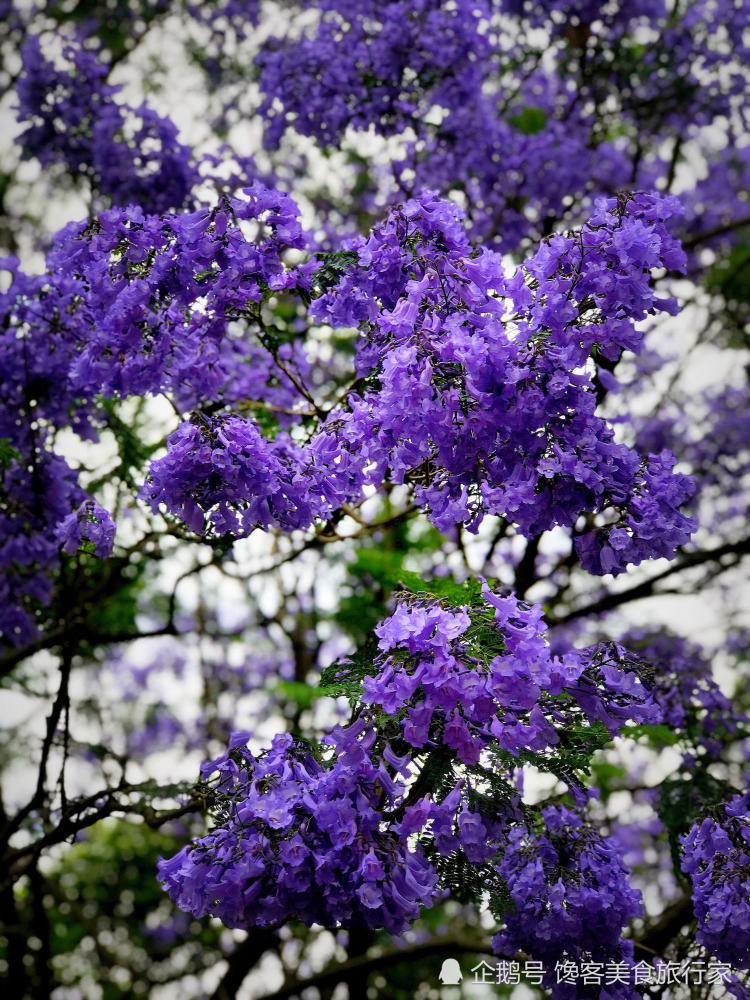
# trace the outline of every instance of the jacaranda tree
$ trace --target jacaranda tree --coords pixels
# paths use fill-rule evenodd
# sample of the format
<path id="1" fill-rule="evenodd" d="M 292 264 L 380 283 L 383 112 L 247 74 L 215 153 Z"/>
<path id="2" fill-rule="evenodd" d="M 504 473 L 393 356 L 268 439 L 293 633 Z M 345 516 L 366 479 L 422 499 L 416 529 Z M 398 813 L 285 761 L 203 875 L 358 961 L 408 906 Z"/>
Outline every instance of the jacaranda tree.
<path id="1" fill-rule="evenodd" d="M 490 994 L 570 1000 L 750 998 L 750 734 L 745 576 L 750 478 L 749 316 L 750 238 L 750 8 L 744 0 L 322 0 L 318 2 L 10 1 L 0 4 L 4 132 L 13 138 L 1 156 L 0 425 L 0 674 L 5 691 L 0 818 L 0 969 L 7 998 L 402 998 Z"/>

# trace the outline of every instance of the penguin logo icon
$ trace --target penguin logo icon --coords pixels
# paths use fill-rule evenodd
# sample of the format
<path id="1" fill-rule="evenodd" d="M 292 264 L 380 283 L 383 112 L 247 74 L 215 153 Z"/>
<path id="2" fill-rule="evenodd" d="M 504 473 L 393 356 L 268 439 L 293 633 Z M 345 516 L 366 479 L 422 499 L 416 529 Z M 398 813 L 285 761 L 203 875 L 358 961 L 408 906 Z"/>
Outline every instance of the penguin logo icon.
<path id="1" fill-rule="evenodd" d="M 463 977 L 458 961 L 452 958 L 448 958 L 443 963 L 438 978 L 442 985 L 459 985 Z"/>

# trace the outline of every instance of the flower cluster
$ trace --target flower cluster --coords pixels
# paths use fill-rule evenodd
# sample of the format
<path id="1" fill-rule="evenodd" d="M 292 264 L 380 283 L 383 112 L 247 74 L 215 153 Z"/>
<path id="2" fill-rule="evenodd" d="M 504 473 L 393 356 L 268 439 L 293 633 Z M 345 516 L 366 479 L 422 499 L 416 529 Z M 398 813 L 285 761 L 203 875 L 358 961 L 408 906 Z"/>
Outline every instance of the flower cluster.
<path id="1" fill-rule="evenodd" d="M 750 481 L 750 411 L 746 386 L 737 376 L 718 386 L 712 385 L 707 389 L 692 395 L 685 405 L 667 405 L 634 421 L 637 446 L 644 450 L 670 449 L 690 472 L 698 485 L 699 521 L 702 527 L 726 537 L 739 537 L 747 522 L 748 514 L 747 486 Z"/>
<path id="2" fill-rule="evenodd" d="M 474 530 L 486 514 L 502 514 L 530 536 L 559 524 L 571 528 L 582 514 L 600 514 L 605 525 L 576 540 L 581 561 L 590 572 L 621 572 L 628 563 L 669 554 L 688 539 L 694 524 L 680 509 L 692 493 L 689 479 L 674 473 L 668 452 L 645 458 L 614 440 L 614 429 L 597 411 L 591 355 L 612 359 L 641 343 L 636 321 L 673 303 L 655 298 L 648 275 L 654 266 L 682 267 L 683 254 L 664 224 L 678 209 L 673 199 L 644 195 L 601 202 L 586 227 L 550 238 L 510 277 L 493 251 L 473 252 L 458 207 L 429 193 L 404 205 L 366 239 L 358 239 L 345 252 L 346 265 L 321 287 L 318 259 L 290 268 L 284 255 L 307 246 L 292 199 L 257 183 L 213 208 L 159 217 L 134 208 L 104 210 L 94 222 L 68 225 L 55 240 L 44 277 L 28 278 L 10 261 L 13 281 L 2 302 L 7 327 L 0 343 L 8 408 L 0 426 L 20 465 L 7 486 L 20 491 L 21 469 L 51 467 L 40 427 L 72 427 L 90 438 L 108 418 L 100 398 L 168 393 L 180 408 L 197 411 L 169 437 L 167 455 L 153 463 L 140 495 L 156 510 L 161 504 L 196 530 L 240 537 L 257 527 L 306 528 L 387 481 L 407 484 L 436 527 L 449 532 L 462 522 Z M 304 380 L 312 369 L 301 343 L 277 340 L 266 315 L 268 299 L 281 294 L 314 297 L 310 315 L 313 322 L 360 326 L 356 362 L 360 391 L 344 394 L 334 409 L 318 408 Z M 265 434 L 255 420 L 231 411 L 256 396 L 281 415 L 276 435 Z M 69 503 L 48 505 L 42 515 L 52 530 L 87 499 L 80 492 Z M 44 573 L 57 557 L 54 546 L 30 553 L 27 561 Z M 300 407 L 313 407 L 317 424 L 299 435 Z"/>
<path id="3" fill-rule="evenodd" d="M 486 513 L 504 514 L 530 535 L 559 524 L 571 527 L 583 512 L 617 511 L 619 520 L 578 540 L 581 560 L 590 572 L 621 572 L 628 563 L 671 553 L 688 539 L 694 523 L 679 510 L 693 492 L 687 477 L 673 473 L 668 452 L 643 460 L 627 446 L 614 443 L 614 431 L 598 413 L 592 375 L 578 372 L 595 349 L 610 359 L 641 344 L 635 321 L 658 309 L 674 309 L 672 301 L 656 299 L 649 281 L 650 269 L 661 264 L 680 268 L 685 257 L 663 223 L 679 209 L 674 200 L 642 195 L 620 202 L 602 202 L 588 225 L 578 233 L 551 238 L 509 279 L 492 251 L 475 256 L 456 207 L 429 194 L 408 204 L 348 251 L 357 263 L 312 303 L 311 316 L 317 322 L 361 326 L 356 367 L 368 388 L 331 413 L 304 446 L 283 435 L 267 441 L 251 419 L 223 416 L 182 426 L 169 441 L 169 456 L 154 464 L 144 495 L 175 513 L 188 512 L 197 531 L 208 513 L 217 531 L 245 534 L 257 526 L 305 527 L 345 503 L 360 500 L 366 485 L 380 486 L 385 478 L 410 484 L 435 525 L 446 531 L 462 521 L 474 530 Z M 289 273 L 262 274 L 272 289 L 301 284 L 316 292 L 315 261 Z M 198 358 L 211 346 L 203 312 L 199 314 L 200 352 L 187 331 L 179 331 Z M 209 303 L 216 306 L 216 328 L 220 333 L 225 282 L 217 278 Z M 174 343 L 174 327 L 167 323 L 163 343 Z M 155 368 L 160 353 L 151 348 L 147 363 Z M 182 387 L 195 373 L 178 369 Z"/>
<path id="4" fill-rule="evenodd" d="M 259 53 L 260 81 L 265 98 L 260 110 L 267 120 L 266 143 L 275 147 L 288 126 L 325 144 L 338 143 L 347 129 L 373 129 L 385 136 L 412 131 L 416 137 L 407 139 L 405 156 L 391 163 L 393 193 L 432 187 L 449 192 L 456 177 L 465 178 L 475 235 L 494 238 L 502 249 L 516 249 L 520 239 L 534 231 L 531 212 L 525 213 L 518 202 L 531 194 L 537 219 L 560 214 L 565 197 L 596 177 L 598 190 L 612 190 L 627 183 L 624 165 L 613 144 L 605 142 L 587 150 L 590 121 L 576 106 L 562 79 L 537 67 L 514 82 L 515 98 L 502 112 L 496 86 L 511 55 L 490 28 L 496 4 L 459 2 L 449 7 L 433 1 L 356 4 L 330 0 L 317 4 L 321 14 L 313 29 L 294 40 L 271 39 Z M 439 125 L 429 116 L 437 107 L 443 115 Z"/>
<path id="5" fill-rule="evenodd" d="M 66 385 L 66 371 L 69 358 L 56 325 L 56 304 L 63 306 L 71 300 L 49 289 L 44 278 L 24 275 L 16 258 L 0 259 L 0 267 L 11 274 L 11 285 L 0 297 L 0 494 L 0 643 L 19 646 L 35 638 L 37 611 L 49 604 L 54 589 L 49 571 L 59 563 L 61 537 L 57 536 L 58 526 L 69 517 L 67 532 L 77 533 L 77 508 L 85 520 L 82 506 L 88 499 L 78 484 L 78 476 L 65 459 L 51 450 L 52 428 L 70 423 L 84 436 L 91 437 L 91 409 L 81 402 L 76 409 Z M 110 530 L 101 519 L 102 528 L 93 527 L 101 553 L 108 546 L 105 537 Z"/>
<path id="6" fill-rule="evenodd" d="M 600 721 L 613 736 L 628 722 L 658 722 L 662 717 L 642 676 L 644 666 L 621 648 L 601 646 L 553 657 L 547 644 L 541 606 L 527 606 L 512 596 L 497 596 L 484 585 L 483 604 L 452 611 L 433 601 L 412 603 L 401 601 L 395 613 L 376 628 L 382 655 L 376 662 L 377 672 L 363 681 L 363 701 L 401 719 L 402 739 L 414 749 L 447 744 L 464 764 L 477 763 L 490 742 L 517 758 L 522 751 L 545 751 L 559 743 L 561 731 L 583 714 L 589 727 Z"/>
<path id="7" fill-rule="evenodd" d="M 272 442 L 263 437 L 254 421 L 233 417 L 208 420 L 197 415 L 194 422 L 181 425 L 168 439 L 168 454 L 151 465 L 149 480 L 142 491 L 156 511 L 162 501 L 169 511 L 176 514 L 194 531 L 202 533 L 204 529 L 204 514 L 210 512 L 211 524 L 218 534 L 247 535 L 257 527 L 281 526 L 287 530 L 308 527 L 321 512 L 321 507 L 312 507 L 308 497 L 308 485 L 299 474 L 301 450 L 289 437 L 279 435 Z"/>
<path id="8" fill-rule="evenodd" d="M 69 554 L 76 553 L 85 540 L 92 545 L 97 556 L 105 558 L 111 554 L 116 529 L 110 514 L 93 500 L 89 499 L 83 503 L 60 522 L 55 533 L 57 541 L 62 544 L 63 551 Z"/>
<path id="9" fill-rule="evenodd" d="M 749 719 L 733 705 L 713 678 L 709 653 L 696 644 L 676 635 L 639 630 L 630 630 L 620 639 L 623 645 L 637 653 L 653 669 L 651 689 L 664 723 L 676 732 L 690 731 L 703 751 L 712 757 L 718 757 L 725 744 L 726 737 L 738 733 L 741 725 Z"/>
<path id="10" fill-rule="evenodd" d="M 67 380 L 78 395 L 101 393 L 121 396 L 154 394 L 170 389 L 186 408 L 219 394 L 244 366 L 248 355 L 241 347 L 233 351 L 223 342 L 247 334 L 246 329 L 230 331 L 231 321 L 248 317 L 269 287 L 278 291 L 294 282 L 281 263 L 281 254 L 290 247 L 301 248 L 305 243 L 296 205 L 288 196 L 255 184 L 213 209 L 159 217 L 144 214 L 139 207 L 103 211 L 93 223 L 72 224 L 61 233 L 47 262 L 55 278 L 55 292 L 73 299 L 68 315 L 59 319 L 71 359 Z"/>
<path id="11" fill-rule="evenodd" d="M 0 459 L 0 640 L 3 645 L 22 646 L 37 636 L 36 609 L 49 605 L 54 590 L 49 570 L 58 564 L 60 548 L 56 533 L 58 527 L 85 499 L 85 493 L 77 484 L 77 476 L 61 457 L 43 450 L 31 449 L 29 465 L 23 459 L 24 452 L 13 446 L 7 464 Z M 7 449 L 8 437 L 0 443 Z M 100 526 L 91 525 L 95 532 L 100 531 Z M 98 539 L 100 547 L 104 539 L 101 534 Z"/>
<path id="12" fill-rule="evenodd" d="M 509 278 L 493 251 L 473 254 L 456 208 L 428 194 L 397 211 L 367 239 L 354 244 L 360 265 L 316 301 L 311 314 L 319 320 L 362 327 L 357 371 L 377 378 L 378 390 L 350 398 L 351 411 L 336 415 L 340 445 L 370 463 L 369 481 L 376 484 L 387 473 L 392 481 L 415 483 L 415 496 L 438 528 L 445 531 L 462 522 L 475 529 L 486 513 L 500 514 L 516 523 L 524 534 L 533 535 L 557 525 L 572 526 L 583 512 L 616 512 L 618 519 L 579 540 L 578 551 L 586 570 L 617 573 L 649 556 L 669 555 L 689 538 L 695 524 L 678 509 L 693 495 L 689 478 L 674 473 L 668 452 L 642 460 L 631 448 L 615 442 L 613 429 L 597 412 L 592 376 L 584 367 L 594 352 L 616 361 L 623 349 L 638 350 L 642 339 L 635 322 L 658 310 L 674 311 L 674 301 L 657 299 L 648 281 L 651 267 L 683 267 L 685 256 L 664 225 L 680 209 L 674 199 L 645 195 L 600 202 L 590 221 L 579 232 L 552 237 Z"/>
<path id="13" fill-rule="evenodd" d="M 697 938 L 713 955 L 739 969 L 750 969 L 750 912 L 747 901 L 750 896 L 750 792 L 734 796 L 712 814 L 696 822 L 682 841 L 682 869 L 691 879 L 694 910 L 698 921 Z"/>
<path id="14" fill-rule="evenodd" d="M 212 913 L 231 926 L 263 925 L 297 916 L 309 923 L 360 925 L 398 931 L 450 886 L 451 865 L 468 862 L 484 871 L 486 892 L 517 885 L 516 877 L 539 848 L 538 877 L 549 879 L 548 851 L 529 844 L 528 817 L 512 778 L 516 760 L 528 754 L 543 767 L 545 751 L 575 729 L 577 745 L 601 746 L 600 722 L 617 733 L 628 720 L 655 720 L 638 662 L 619 663 L 610 651 L 584 650 L 561 658 L 549 656 L 539 609 L 485 590 L 483 600 L 469 608 L 449 609 L 433 599 L 401 600 L 395 614 L 376 628 L 382 652 L 361 682 L 362 699 L 351 723 L 337 726 L 315 746 L 276 736 L 271 749 L 255 757 L 245 746 L 249 733 L 235 734 L 225 755 L 203 766 L 202 777 L 211 780 L 217 828 L 160 866 L 160 876 L 177 905 L 197 915 Z M 639 910 L 614 842 L 597 840 L 576 812 L 554 809 L 544 814 L 564 866 L 562 841 L 568 837 L 567 855 L 575 861 L 565 892 L 549 886 L 538 904 L 544 908 L 552 898 L 570 902 L 570 919 L 546 951 L 527 941 L 514 946 L 542 956 L 590 952 L 599 957 L 610 944 L 616 954 L 623 924 Z M 578 952 L 565 943 L 596 893 L 604 896 Z M 443 770 L 442 784 L 417 797 L 434 754 Z M 587 767 L 580 758 L 565 779 L 581 808 L 587 801 L 573 770 Z M 331 669 L 333 683 L 346 683 L 353 665 L 345 660 Z M 520 932 L 510 914 L 503 942 L 508 946 Z M 481 646 L 498 654 L 482 659 L 476 638 L 481 631 Z M 313 881 L 326 892 L 310 893 Z"/>
<path id="15" fill-rule="evenodd" d="M 136 207 L 107 209 L 90 223 L 72 223 L 60 232 L 48 256 L 45 275 L 26 276 L 15 258 L 1 261 L 12 283 L 0 297 L 0 350 L 2 398 L 0 424 L 4 533 L 2 564 L 2 633 L 13 645 L 27 641 L 36 634 L 29 602 L 48 603 L 51 592 L 50 574 L 58 564 L 60 541 L 67 553 L 86 535 L 101 555 L 110 548 L 110 527 L 100 507 L 84 532 L 91 504 L 65 460 L 51 450 L 54 429 L 68 426 L 90 441 L 110 419 L 101 399 L 169 392 L 186 409 L 223 395 L 225 402 L 256 397 L 290 411 L 298 398 L 293 371 L 305 369 L 304 354 L 293 344 L 267 350 L 260 345 L 257 309 L 270 286 L 279 291 L 295 280 L 280 258 L 289 247 L 301 248 L 306 242 L 291 198 L 255 185 L 211 210 L 157 217 Z M 246 336 L 249 323 L 255 323 L 256 337 Z M 273 358 L 292 376 L 284 376 Z M 178 475 L 173 490 L 182 488 Z"/>
<path id="16" fill-rule="evenodd" d="M 410 848 L 396 830 L 388 828 L 383 815 L 403 797 L 404 784 L 391 776 L 382 760 L 377 767 L 369 755 L 376 733 L 363 724 L 330 736 L 338 757 L 324 767 L 308 749 L 294 744 L 289 735 L 275 737 L 271 750 L 256 757 L 244 747 L 249 733 L 234 734 L 226 754 L 202 768 L 204 778 L 217 772 L 216 784 L 226 808 L 226 823 L 159 866 L 159 875 L 176 904 L 196 915 L 215 914 L 229 927 L 264 926 L 295 917 L 309 924 L 382 927 L 396 934 L 418 915 L 420 905 L 430 905 L 439 895 L 436 874 L 419 847 Z"/>
<path id="17" fill-rule="evenodd" d="M 593 574 L 619 573 L 628 564 L 636 565 L 648 558 L 672 558 L 677 548 L 688 540 L 697 523 L 695 519 L 686 515 L 681 509 L 691 500 L 695 492 L 695 484 L 691 477 L 673 471 L 676 461 L 675 456 L 666 449 L 657 455 L 650 455 L 635 475 L 631 501 L 615 524 L 589 532 L 575 538 L 575 547 L 582 564 Z"/>
<path id="18" fill-rule="evenodd" d="M 340 0 L 325 0 L 317 5 L 322 13 L 314 37 L 304 36 L 291 46 L 276 37 L 260 52 L 261 85 L 267 98 L 261 108 L 269 122 L 267 143 L 277 142 L 292 119 L 298 131 L 326 143 L 335 142 L 349 125 L 366 129 L 373 119 L 380 121 L 387 135 L 401 131 L 424 109 L 425 88 L 439 95 L 445 89 L 454 100 L 470 100 L 481 82 L 480 67 L 490 48 L 479 29 L 482 15 L 487 15 L 486 5 L 461 0 L 450 8 L 433 0 L 380 4 L 370 1 L 356 5 Z M 346 37 L 346 58 L 342 59 L 341 40 Z M 295 55 L 290 63 L 290 47 Z"/>
<path id="19" fill-rule="evenodd" d="M 627 969 L 622 980 L 607 989 L 608 995 L 619 1000 L 629 1000 L 640 995 L 628 982 L 627 965 L 632 964 L 633 942 L 621 939 L 621 933 L 630 920 L 642 913 L 641 894 L 629 884 L 630 875 L 615 841 L 603 837 L 576 813 L 563 806 L 551 806 L 540 811 L 545 831 L 536 833 L 520 826 L 511 831 L 507 850 L 497 869 L 507 884 L 515 908 L 506 915 L 506 926 L 493 940 L 493 948 L 499 953 L 512 955 L 521 950 L 542 961 L 550 971 L 563 956 L 576 960 L 583 958 L 611 961 L 619 958 Z M 554 982 L 554 975 L 549 971 L 546 985 L 551 987 L 553 1000 L 569 1000 L 588 995 L 599 996 L 597 987 L 589 995 L 585 986 Z"/>
<path id="20" fill-rule="evenodd" d="M 289 247 L 301 248 L 305 242 L 293 200 L 256 184 L 214 209 L 161 217 L 144 214 L 139 207 L 106 210 L 90 223 L 72 223 L 59 233 L 47 258 L 45 277 L 27 277 L 12 258 L 2 262 L 14 279 L 0 301 L 7 332 L 2 334 L 4 400 L 8 416 L 0 418 L 0 433 L 14 441 L 18 440 L 17 412 L 31 402 L 36 415 L 58 427 L 72 422 L 76 431 L 86 434 L 92 399 L 99 394 L 118 397 L 154 394 L 170 390 L 186 409 L 216 395 L 242 399 L 248 389 L 265 387 L 257 337 L 247 337 L 248 311 L 257 307 L 270 286 L 279 290 L 294 282 L 280 260 Z M 271 402 L 290 405 L 295 398 L 290 381 L 269 389 Z M 265 379 L 270 375 L 266 350 Z M 286 361 L 297 362 L 298 353 Z"/>
<path id="21" fill-rule="evenodd" d="M 341 145 L 348 129 L 403 137 L 402 152 L 389 156 L 386 168 L 375 174 L 379 191 L 368 191 L 374 203 L 383 193 L 393 201 L 426 187 L 465 193 L 474 235 L 514 253 L 525 239 L 545 236 L 553 219 L 582 217 L 591 196 L 629 186 L 654 188 L 672 181 L 685 136 L 695 128 L 711 125 L 715 134 L 700 136 L 707 177 L 689 193 L 691 221 L 708 233 L 715 224 L 747 216 L 746 188 L 737 169 L 735 123 L 742 123 L 747 100 L 748 12 L 733 0 L 687 3 L 676 10 L 661 0 L 612 5 L 598 2 L 459 2 L 448 7 L 432 1 L 352 4 L 349 0 L 316 2 L 318 18 L 307 16 L 285 39 L 269 38 L 258 55 L 267 144 L 275 148 L 288 128 L 328 145 Z M 674 147 L 672 158 L 660 151 L 668 143 Z M 358 208 L 364 200 L 360 184 L 357 189 Z"/>
<path id="22" fill-rule="evenodd" d="M 100 54 L 85 46 L 83 37 L 76 35 L 68 41 L 63 50 L 64 68 L 45 56 L 40 38 L 32 34 L 22 48 L 23 71 L 17 84 L 18 120 L 26 126 L 18 141 L 25 156 L 35 157 L 46 167 L 61 162 L 73 176 L 90 176 L 95 193 L 119 205 L 138 204 L 144 211 L 158 213 L 185 206 L 191 199 L 193 189 L 200 179 L 189 148 L 179 141 L 176 126 L 144 104 L 135 109 L 115 100 L 120 88 L 107 83 L 109 67 Z"/>

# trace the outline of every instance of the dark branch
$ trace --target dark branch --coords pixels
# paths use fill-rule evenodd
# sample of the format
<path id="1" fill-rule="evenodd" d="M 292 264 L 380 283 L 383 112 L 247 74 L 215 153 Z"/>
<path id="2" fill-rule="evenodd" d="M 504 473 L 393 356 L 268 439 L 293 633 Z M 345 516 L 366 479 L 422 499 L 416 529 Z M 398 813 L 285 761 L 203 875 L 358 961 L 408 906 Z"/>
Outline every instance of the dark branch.
<path id="1" fill-rule="evenodd" d="M 661 956 L 679 933 L 693 918 L 692 900 L 686 895 L 669 906 L 664 912 L 659 920 L 640 937 L 634 940 L 634 948 L 653 955 Z"/>
<path id="2" fill-rule="evenodd" d="M 536 581 L 536 561 L 542 535 L 538 535 L 528 540 L 524 553 L 516 568 L 515 575 L 515 590 L 517 598 L 522 598 Z"/>
<path id="3" fill-rule="evenodd" d="M 721 567 L 721 571 L 731 568 L 744 556 L 750 554 L 750 537 L 735 543 L 727 543 L 714 549 L 684 553 L 679 562 L 673 564 L 660 573 L 628 589 L 614 593 L 607 593 L 597 600 L 574 609 L 562 616 L 556 618 L 548 617 L 549 624 L 560 625 L 584 616 L 602 614 L 629 602 L 642 599 L 659 592 L 655 588 L 658 583 L 683 571 L 709 562 L 718 561 L 727 556 L 737 557 L 730 566 Z"/>
<path id="4" fill-rule="evenodd" d="M 401 949 L 384 952 L 380 955 L 352 959 L 336 967 L 284 985 L 278 990 L 264 995 L 257 1000 L 288 1000 L 311 987 L 323 988 L 351 978 L 351 974 L 355 972 L 363 975 L 433 956 L 444 955 L 451 957 L 462 954 L 493 955 L 489 943 L 454 937 L 445 937 Z"/>
<path id="5" fill-rule="evenodd" d="M 248 974 L 266 952 L 277 947 L 279 943 L 278 933 L 274 930 L 263 929 L 251 933 L 235 950 L 228 958 L 228 967 L 211 996 L 210 1000 L 233 1000 Z"/>
<path id="6" fill-rule="evenodd" d="M 700 244 L 714 237 L 726 234 L 750 224 L 750 216 L 747 216 L 722 224 L 688 238 L 682 240 L 683 247 L 687 248 L 691 248 Z"/>

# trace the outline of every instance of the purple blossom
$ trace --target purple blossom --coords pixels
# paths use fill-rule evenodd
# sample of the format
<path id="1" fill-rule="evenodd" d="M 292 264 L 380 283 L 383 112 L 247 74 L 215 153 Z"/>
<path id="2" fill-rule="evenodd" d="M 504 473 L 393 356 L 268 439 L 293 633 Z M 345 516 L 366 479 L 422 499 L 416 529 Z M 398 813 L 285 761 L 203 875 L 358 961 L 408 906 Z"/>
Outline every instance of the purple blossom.
<path id="1" fill-rule="evenodd" d="M 26 127 L 17 141 L 26 157 L 37 157 L 45 168 L 56 163 L 63 163 L 73 176 L 88 176 L 96 193 L 119 205 L 139 204 L 144 210 L 158 213 L 185 206 L 191 199 L 192 189 L 201 179 L 192 162 L 190 149 L 178 140 L 176 126 L 144 104 L 135 109 L 115 100 L 120 88 L 107 83 L 109 68 L 100 54 L 85 46 L 83 36 L 68 38 L 63 50 L 64 69 L 45 57 L 39 35 L 30 35 L 22 48 L 23 71 L 17 85 L 17 117 Z M 132 136 L 128 142 L 123 136 L 129 132 Z"/>
<path id="2" fill-rule="evenodd" d="M 240 747 L 204 768 L 206 778 L 218 771 L 227 810 L 225 824 L 159 866 L 159 875 L 177 904 L 195 915 L 213 914 L 230 927 L 261 926 L 292 918 L 326 925 L 383 927 L 397 934 L 439 895 L 436 874 L 419 847 L 409 848 L 384 821 L 382 808 L 395 805 L 403 795 L 403 785 L 394 783 L 394 796 L 383 802 L 378 789 L 378 771 L 364 749 L 369 740 L 357 729 L 331 738 L 339 750 L 346 748 L 346 761 L 339 756 L 322 764 L 287 736 L 277 736 L 270 751 L 256 757 Z M 326 891 L 309 892 L 313 883 Z M 228 763 L 240 762 L 228 771 Z"/>
<path id="3" fill-rule="evenodd" d="M 576 960 L 583 958 L 604 961 L 620 960 L 632 967 L 632 943 L 621 938 L 622 932 L 630 920 L 642 913 L 641 894 L 630 885 L 630 874 L 614 841 L 603 837 L 577 814 L 563 806 L 543 809 L 544 832 L 535 833 L 520 826 L 511 831 L 507 850 L 497 870 L 507 885 L 515 908 L 506 915 L 506 926 L 493 940 L 493 947 L 498 953 L 510 955 L 522 951 L 543 962 L 547 970 L 547 983 L 555 1000 L 567 1000 L 578 994 L 564 983 L 556 983 L 552 968 L 564 957 Z M 611 987 L 611 996 L 629 998 L 638 996 L 626 975 L 625 983 Z"/>
<path id="4" fill-rule="evenodd" d="M 750 892 L 750 820 L 748 816 L 750 793 L 736 795 L 717 809 L 714 816 L 708 815 L 694 823 L 682 840 L 682 871 L 688 875 L 692 883 L 693 905 L 698 922 L 697 939 L 717 958 L 739 969 L 750 969 L 750 914 L 747 903 Z"/>
<path id="5" fill-rule="evenodd" d="M 56 539 L 62 546 L 63 551 L 69 554 L 74 554 L 86 540 L 93 545 L 95 554 L 100 557 L 105 558 L 111 554 L 116 528 L 110 514 L 92 500 L 87 500 L 61 522 L 56 531 Z"/>

